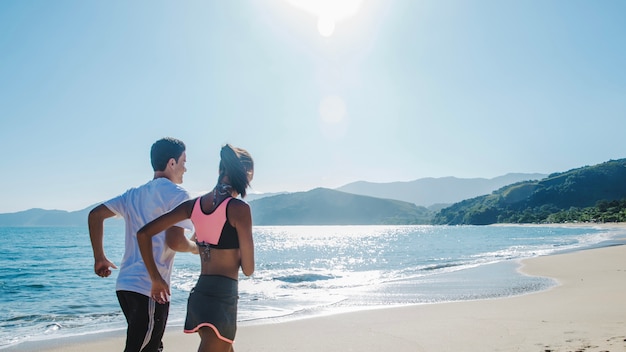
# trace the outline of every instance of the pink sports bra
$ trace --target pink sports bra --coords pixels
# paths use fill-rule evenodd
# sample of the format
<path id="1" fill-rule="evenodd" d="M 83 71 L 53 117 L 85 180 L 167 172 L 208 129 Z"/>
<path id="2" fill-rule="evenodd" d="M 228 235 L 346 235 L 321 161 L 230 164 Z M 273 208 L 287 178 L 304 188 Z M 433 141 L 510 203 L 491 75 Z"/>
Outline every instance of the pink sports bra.
<path id="1" fill-rule="evenodd" d="M 229 197 L 225 198 L 211 213 L 204 213 L 201 208 L 200 201 L 201 197 L 197 197 L 191 215 L 191 220 L 194 224 L 196 235 L 196 243 L 200 246 L 207 246 L 211 248 L 222 249 L 235 249 L 239 248 L 239 244 L 238 235 L 236 229 L 232 226 L 228 220 L 227 208 L 229 203 L 233 198 Z"/>

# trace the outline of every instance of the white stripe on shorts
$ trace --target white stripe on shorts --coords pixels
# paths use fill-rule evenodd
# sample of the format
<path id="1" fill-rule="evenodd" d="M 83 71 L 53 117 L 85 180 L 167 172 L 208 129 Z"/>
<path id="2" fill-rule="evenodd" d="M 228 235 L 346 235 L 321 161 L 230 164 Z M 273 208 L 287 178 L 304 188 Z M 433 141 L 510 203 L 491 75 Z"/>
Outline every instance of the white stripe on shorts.
<path id="1" fill-rule="evenodd" d="M 149 299 L 148 312 L 149 320 L 148 325 L 148 329 L 144 338 L 141 348 L 142 351 L 147 345 L 150 341 L 153 333 L 155 322 L 154 323 L 155 309 L 155 300 L 150 297 Z"/>

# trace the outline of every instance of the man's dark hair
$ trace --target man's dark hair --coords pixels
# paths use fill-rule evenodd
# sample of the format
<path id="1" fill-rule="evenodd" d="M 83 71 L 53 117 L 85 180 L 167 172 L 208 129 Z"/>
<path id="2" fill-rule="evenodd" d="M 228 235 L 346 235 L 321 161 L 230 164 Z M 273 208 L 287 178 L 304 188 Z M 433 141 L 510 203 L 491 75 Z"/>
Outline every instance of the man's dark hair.
<path id="1" fill-rule="evenodd" d="M 185 144 L 180 140 L 169 137 L 165 137 L 155 142 L 151 148 L 151 163 L 154 171 L 164 171 L 170 159 L 173 158 L 178 162 L 178 160 L 182 154 L 186 149 Z"/>

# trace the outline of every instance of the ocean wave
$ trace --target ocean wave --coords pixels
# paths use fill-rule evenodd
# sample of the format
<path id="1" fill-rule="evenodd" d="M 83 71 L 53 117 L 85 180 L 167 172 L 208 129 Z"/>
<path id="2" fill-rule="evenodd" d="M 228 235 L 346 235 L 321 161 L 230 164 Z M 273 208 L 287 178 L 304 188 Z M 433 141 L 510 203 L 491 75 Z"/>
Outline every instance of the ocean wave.
<path id="1" fill-rule="evenodd" d="M 289 283 L 293 283 L 312 282 L 329 280 L 339 278 L 332 275 L 326 275 L 311 273 L 305 273 L 303 274 L 298 274 L 283 276 L 276 277 L 273 279 L 280 281 Z"/>
<path id="2" fill-rule="evenodd" d="M 444 263 L 429 265 L 420 268 L 420 270 L 427 271 L 431 271 L 445 269 L 459 267 L 465 264 L 466 263 L 462 263 L 453 262 L 449 263 Z"/>

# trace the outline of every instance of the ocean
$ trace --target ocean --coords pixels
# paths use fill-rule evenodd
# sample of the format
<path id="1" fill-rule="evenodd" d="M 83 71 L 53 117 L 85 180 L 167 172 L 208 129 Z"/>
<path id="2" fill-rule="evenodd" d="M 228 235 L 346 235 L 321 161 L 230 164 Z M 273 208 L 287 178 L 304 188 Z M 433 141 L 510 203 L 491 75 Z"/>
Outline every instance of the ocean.
<path id="1" fill-rule="evenodd" d="M 556 284 L 551 279 L 521 275 L 517 270 L 521 259 L 554 253 L 610 245 L 625 235 L 624 231 L 617 228 L 548 226 L 260 226 L 254 228 L 256 271 L 252 277 L 240 277 L 239 325 L 288 320 L 347 311 L 406 305 L 481 299 L 519 295 L 549 288 Z M 115 293 L 116 270 L 109 278 L 98 278 L 93 272 L 93 259 L 87 227 L 0 227 L 0 349 L 18 345 L 23 342 L 125 329 L 125 321 L 118 305 Z M 182 331 L 187 297 L 199 274 L 199 257 L 187 253 L 179 253 L 175 260 L 172 282 L 172 299 L 168 329 L 179 327 Z M 105 226 L 105 248 L 108 258 L 119 265 L 123 252 L 123 226 Z"/>

